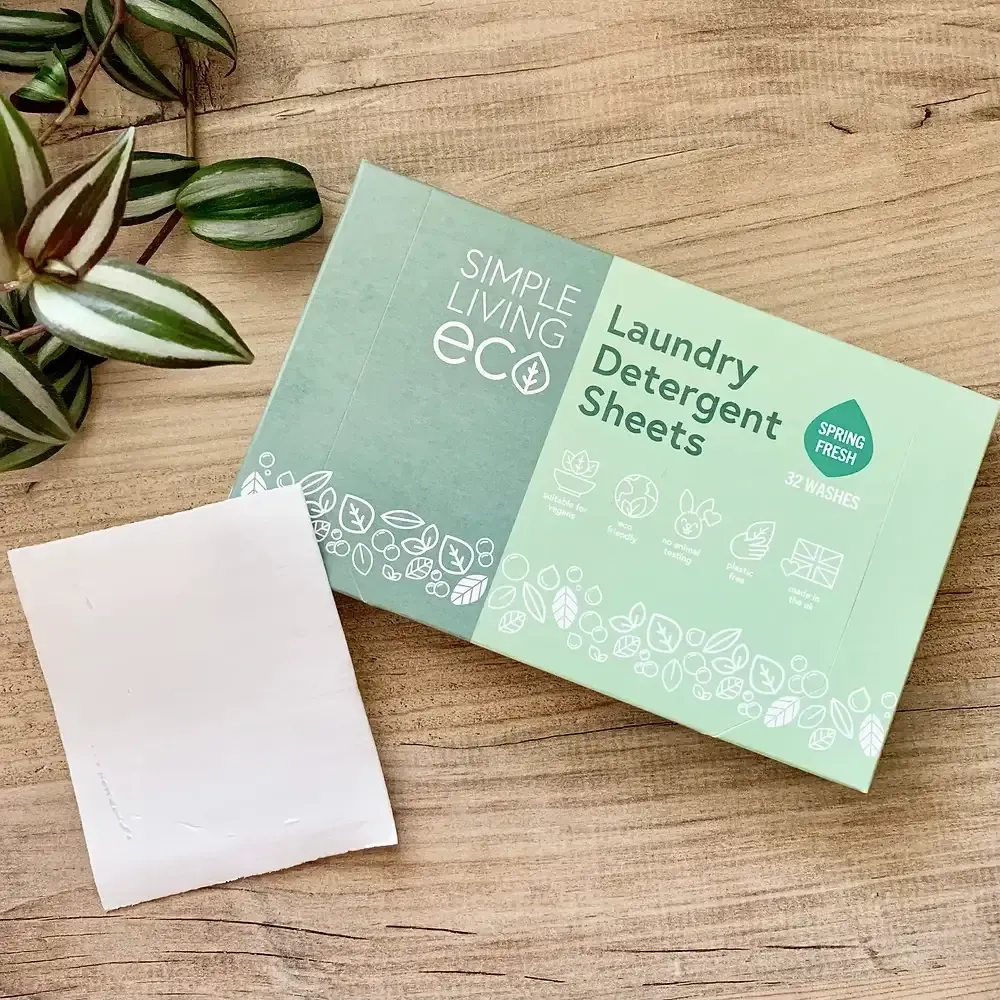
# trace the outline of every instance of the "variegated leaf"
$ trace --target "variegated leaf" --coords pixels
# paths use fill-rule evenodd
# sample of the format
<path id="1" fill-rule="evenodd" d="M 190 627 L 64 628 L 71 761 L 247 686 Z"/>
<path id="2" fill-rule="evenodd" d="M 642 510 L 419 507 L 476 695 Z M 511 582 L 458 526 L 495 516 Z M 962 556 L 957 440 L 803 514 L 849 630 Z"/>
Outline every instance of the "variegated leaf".
<path id="1" fill-rule="evenodd" d="M 18 234 L 18 248 L 32 269 L 37 273 L 72 279 L 83 276 L 106 252 L 118 230 L 125 207 L 128 175 L 134 144 L 135 130 L 129 127 L 105 151 L 52 184 L 30 210 Z"/>
<path id="2" fill-rule="evenodd" d="M 0 435 L 21 441 L 49 445 L 62 445 L 72 438 L 74 430 L 65 405 L 48 378 L 20 351 L 0 337 Z"/>
<path id="3" fill-rule="evenodd" d="M 204 240 L 232 249 L 263 249 L 298 241 L 317 231 L 322 223 L 322 207 L 312 176 L 306 168 L 286 160 L 260 157 L 224 161 L 202 168 L 182 186 L 177 198 L 177 207 L 184 215 L 192 232 Z"/>
<path id="4" fill-rule="evenodd" d="M 5 96 L 0 96 L 0 212 L 0 283 L 16 279 L 24 264 L 16 248 L 17 232 L 27 214 L 51 182 L 51 176 L 42 150 L 26 121 Z"/>
<path id="5" fill-rule="evenodd" d="M 77 89 L 64 56 L 59 47 L 53 47 L 44 63 L 27 83 L 12 94 L 10 101 L 19 110 L 34 113 L 58 113 L 63 109 Z M 82 100 L 77 103 L 76 114 L 87 114 L 88 110 Z"/>
<path id="6" fill-rule="evenodd" d="M 65 9 L 61 11 L 0 10 L 0 69 L 16 71 L 34 71 L 45 63 L 53 47 L 57 47 L 71 66 L 81 59 L 87 48 L 79 13 Z"/>
<path id="7" fill-rule="evenodd" d="M 71 422 L 76 430 L 81 427 L 90 405 L 92 382 L 91 367 L 79 357 L 65 374 L 53 381 L 53 386 L 59 393 L 66 405 Z M 53 446 L 39 443 L 25 443 L 8 438 L 0 438 L 0 472 L 31 467 L 51 457 L 62 449 L 62 445 Z"/>
<path id="8" fill-rule="evenodd" d="M 178 101 L 182 98 L 174 84 L 158 69 L 135 40 L 130 37 L 127 26 L 119 30 L 102 59 L 101 66 L 114 81 L 127 90 L 154 101 Z M 87 0 L 83 20 L 83 29 L 91 49 L 96 52 L 113 21 L 114 0 Z"/>
<path id="9" fill-rule="evenodd" d="M 148 221 L 171 210 L 174 206 L 178 190 L 198 169 L 198 160 L 177 154 L 154 152 L 136 152 L 133 157 L 129 179 L 126 205 L 122 224 L 127 226 Z"/>
<path id="10" fill-rule="evenodd" d="M 221 312 L 195 290 L 135 264 L 123 262 L 104 262 L 93 267 L 85 278 L 70 285 L 50 279 L 35 280 L 31 290 L 32 305 L 40 321 L 60 338 L 81 349 L 97 355 L 161 367 L 193 367 L 252 362 L 253 355 Z"/>
<path id="11" fill-rule="evenodd" d="M 125 0 L 125 6 L 129 13 L 144 23 L 174 35 L 199 41 L 229 57 L 235 67 L 237 48 L 235 34 L 223 11 L 211 0 Z"/>
<path id="12" fill-rule="evenodd" d="M 35 318 L 28 300 L 28 295 L 25 289 L 0 294 L 0 330 L 9 331 L 19 331 L 35 324 Z"/>

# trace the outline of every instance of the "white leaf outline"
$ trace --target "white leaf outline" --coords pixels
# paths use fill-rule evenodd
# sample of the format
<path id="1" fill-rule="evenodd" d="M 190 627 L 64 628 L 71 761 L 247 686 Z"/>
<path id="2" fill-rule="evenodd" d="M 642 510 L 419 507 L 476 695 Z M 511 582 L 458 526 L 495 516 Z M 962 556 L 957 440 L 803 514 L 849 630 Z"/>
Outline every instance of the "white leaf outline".
<path id="1" fill-rule="evenodd" d="M 363 576 L 367 576 L 372 570 L 374 563 L 374 557 L 368 546 L 363 542 L 357 542 L 354 547 L 352 554 L 352 563 L 356 571 Z"/>
<path id="2" fill-rule="evenodd" d="M 425 523 L 423 519 L 418 515 L 410 511 L 402 509 L 395 509 L 386 512 L 380 515 L 381 520 L 392 527 L 401 530 L 416 530 L 422 527 Z"/>
<path id="3" fill-rule="evenodd" d="M 828 727 L 814 729 L 810 735 L 808 743 L 810 749 L 817 751 L 824 751 L 829 749 L 833 744 L 836 738 L 836 730 Z"/>
<path id="4" fill-rule="evenodd" d="M 522 585 L 522 597 L 526 608 L 529 614 L 539 623 L 544 623 L 546 616 L 546 606 L 541 594 L 535 586 L 530 582 L 525 580 Z"/>
<path id="5" fill-rule="evenodd" d="M 847 739 L 852 739 L 854 735 L 854 725 L 853 718 L 848 708 L 838 698 L 832 698 L 830 704 L 830 716 L 833 723 L 837 730 Z"/>
<path id="6" fill-rule="evenodd" d="M 874 714 L 869 714 L 862 721 L 859 731 L 859 741 L 862 751 L 866 757 L 875 758 L 879 756 L 884 744 L 886 732 L 881 720 Z"/>
<path id="7" fill-rule="evenodd" d="M 406 567 L 404 572 L 407 579 L 417 581 L 426 579 L 429 575 L 433 568 L 434 564 L 433 560 L 425 556 L 415 556 L 409 562 Z"/>
<path id="8" fill-rule="evenodd" d="M 613 655 L 621 659 L 634 657 L 638 652 L 641 645 L 641 640 L 639 636 L 634 634 L 620 636 L 616 641 L 613 648 Z"/>
<path id="9" fill-rule="evenodd" d="M 482 574 L 471 574 L 462 578 L 454 584 L 450 597 L 451 604 L 458 606 L 466 606 L 478 602 L 485 591 L 488 583 L 488 577 Z"/>
<path id="10" fill-rule="evenodd" d="M 799 728 L 806 729 L 813 729 L 817 727 L 825 720 L 827 711 L 826 706 L 821 704 L 809 706 L 801 712 L 797 724 Z"/>
<path id="11" fill-rule="evenodd" d="M 564 630 L 570 628 L 576 619 L 578 611 L 578 604 L 575 594 L 570 586 L 563 586 L 555 594 L 551 608 L 554 619 L 558 627 Z"/>
<path id="12" fill-rule="evenodd" d="M 239 495 L 242 496 L 254 495 L 266 491 L 268 487 L 262 475 L 254 469 L 242 482 Z"/>
<path id="13" fill-rule="evenodd" d="M 684 634 L 683 630 L 677 622 L 668 616 L 655 612 L 649 619 L 647 630 L 647 643 L 653 650 L 670 654 L 674 653 L 680 645 Z"/>
<path id="14" fill-rule="evenodd" d="M 736 644 L 742 634 L 742 628 L 729 627 L 719 630 L 709 637 L 704 645 L 703 650 L 707 655 L 711 655 L 726 652 Z"/>
<path id="15" fill-rule="evenodd" d="M 457 536 L 446 534 L 442 540 L 438 555 L 438 564 L 440 568 L 450 575 L 465 575 L 475 562 L 475 553 L 470 544 Z"/>
<path id="16" fill-rule="evenodd" d="M 519 360 L 511 370 L 510 377 L 517 391 L 526 396 L 537 394 L 543 391 L 548 387 L 550 380 L 550 373 L 546 360 L 540 351 L 536 351 Z M 539 385 L 539 375 L 541 375 L 541 381 Z"/>
<path id="17" fill-rule="evenodd" d="M 505 612 L 498 624 L 498 631 L 507 634 L 514 634 L 520 631 L 526 621 L 526 616 L 524 612 L 517 609 L 512 609 Z"/>
<path id="18" fill-rule="evenodd" d="M 667 663 L 662 670 L 661 681 L 662 685 L 667 692 L 675 692 L 684 680 L 684 672 L 679 660 L 675 658 Z"/>
<path id="19" fill-rule="evenodd" d="M 375 519 L 375 510 L 367 500 L 348 492 L 342 499 L 338 519 L 342 529 L 351 534 L 362 535 L 367 533 Z"/>
<path id="20" fill-rule="evenodd" d="M 784 684 L 785 678 L 785 671 L 781 664 L 771 658 L 758 653 L 753 659 L 750 670 L 749 681 L 751 688 L 758 693 L 776 696 Z"/>
<path id="21" fill-rule="evenodd" d="M 302 478 L 299 483 L 303 493 L 307 497 L 324 489 L 333 475 L 332 471 L 326 470 L 318 470 L 308 474 Z"/>
<path id="22" fill-rule="evenodd" d="M 730 675 L 722 677 L 716 689 L 716 695 L 725 700 L 734 700 L 741 694 L 744 684 L 744 678 Z"/>
<path id="23" fill-rule="evenodd" d="M 517 595 L 517 589 L 512 585 L 497 585 L 495 584 L 491 592 L 487 601 L 487 606 L 493 609 L 500 610 L 507 608 L 513 603 Z"/>
<path id="24" fill-rule="evenodd" d="M 801 705 L 801 697 L 794 695 L 785 695 L 776 699 L 764 714 L 763 722 L 766 728 L 779 728 L 789 725 L 797 718 Z"/>
<path id="25" fill-rule="evenodd" d="M 423 554 L 436 548 L 439 540 L 439 531 L 436 524 L 428 524 L 419 536 L 412 536 L 401 541 L 401 546 L 407 553 L 414 556 Z"/>

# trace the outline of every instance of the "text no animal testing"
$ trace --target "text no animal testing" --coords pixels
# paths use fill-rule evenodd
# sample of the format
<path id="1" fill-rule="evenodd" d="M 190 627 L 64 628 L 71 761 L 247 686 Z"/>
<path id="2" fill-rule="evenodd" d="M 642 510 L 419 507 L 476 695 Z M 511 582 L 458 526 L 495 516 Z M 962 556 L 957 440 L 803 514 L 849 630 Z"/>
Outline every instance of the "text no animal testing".
<path id="1" fill-rule="evenodd" d="M 766 416 L 761 411 L 663 375 L 654 364 L 644 369 L 635 364 L 624 363 L 621 351 L 610 343 L 602 343 L 592 368 L 594 374 L 607 378 L 618 377 L 625 386 L 638 388 L 665 401 L 693 407 L 689 412 L 691 419 L 704 426 L 716 420 L 759 434 L 763 428 L 766 438 L 777 441 L 776 428 L 783 423 L 776 409 Z M 758 370 L 757 364 L 746 366 L 743 359 L 722 352 L 722 340 L 717 338 L 712 345 L 697 346 L 690 340 L 661 332 L 659 328 L 650 329 L 646 323 L 635 319 L 627 330 L 618 325 L 623 306 L 617 303 L 607 328 L 607 333 L 730 379 L 727 386 L 734 391 L 742 389 Z M 694 456 L 702 454 L 705 437 L 699 433 L 690 433 L 682 419 L 670 424 L 658 418 L 651 419 L 641 410 L 627 411 L 618 401 L 618 391 L 593 384 L 584 389 L 585 403 L 578 404 L 580 412 L 589 417 L 600 416 L 603 421 L 637 434 L 645 433 L 653 442 L 668 442 L 672 448 Z"/>

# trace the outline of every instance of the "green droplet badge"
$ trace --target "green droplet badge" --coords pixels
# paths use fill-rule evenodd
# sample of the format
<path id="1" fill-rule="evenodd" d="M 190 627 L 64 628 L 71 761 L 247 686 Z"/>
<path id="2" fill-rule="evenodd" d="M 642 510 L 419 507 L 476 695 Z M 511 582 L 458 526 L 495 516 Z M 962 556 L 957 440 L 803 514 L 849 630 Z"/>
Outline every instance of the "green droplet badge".
<path id="1" fill-rule="evenodd" d="M 809 458 L 822 475 L 829 478 L 837 478 L 852 475 L 864 469 L 870 462 L 873 455 L 873 443 L 871 431 L 863 412 L 856 400 L 852 399 L 835 406 L 818 415 L 807 427 L 804 436 L 804 445 Z"/>

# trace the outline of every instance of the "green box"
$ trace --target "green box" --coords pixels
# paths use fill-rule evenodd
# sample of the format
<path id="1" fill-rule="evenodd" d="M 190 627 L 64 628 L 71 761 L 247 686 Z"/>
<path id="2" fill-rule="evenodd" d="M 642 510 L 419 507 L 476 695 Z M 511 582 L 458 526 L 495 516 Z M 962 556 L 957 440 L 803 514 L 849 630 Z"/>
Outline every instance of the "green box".
<path id="1" fill-rule="evenodd" d="M 363 164 L 235 489 L 243 493 L 301 482 L 333 589 L 426 623 L 696 729 L 861 790 L 867 790 L 996 417 L 995 401 L 661 274 L 564 239 L 371 165 Z"/>

